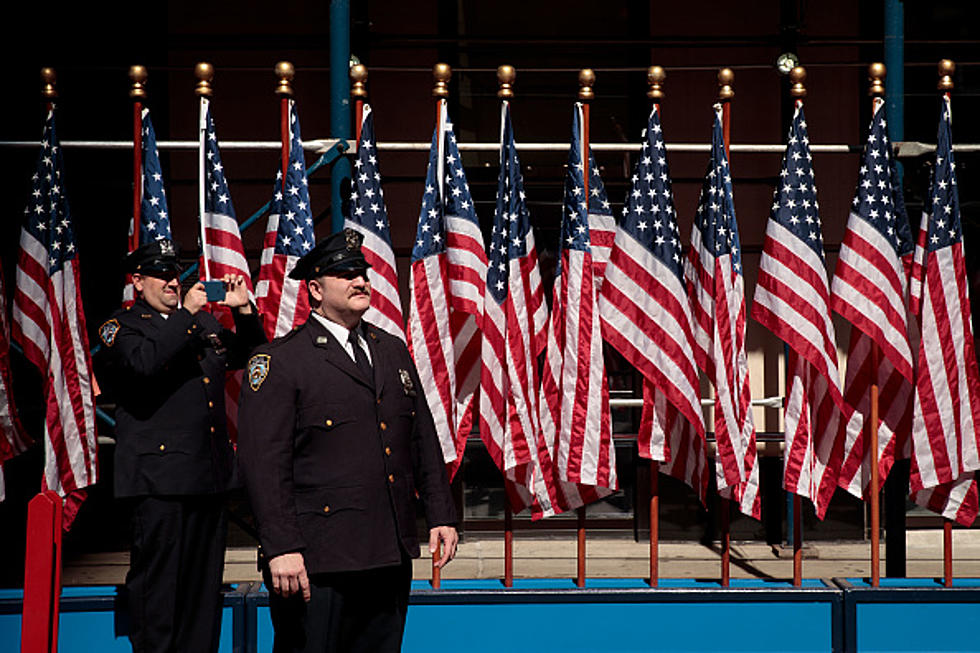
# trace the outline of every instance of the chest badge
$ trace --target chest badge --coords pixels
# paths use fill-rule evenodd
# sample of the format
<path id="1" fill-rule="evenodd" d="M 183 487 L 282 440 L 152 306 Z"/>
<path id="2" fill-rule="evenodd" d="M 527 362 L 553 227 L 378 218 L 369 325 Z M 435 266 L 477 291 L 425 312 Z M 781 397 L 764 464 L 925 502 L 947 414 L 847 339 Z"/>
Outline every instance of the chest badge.
<path id="1" fill-rule="evenodd" d="M 403 390 L 406 396 L 414 397 L 417 395 L 410 373 L 405 369 L 398 369 L 399 375 L 403 388 Z"/>
<path id="2" fill-rule="evenodd" d="M 209 346 L 214 349 L 215 353 L 220 356 L 226 352 L 226 349 L 223 344 L 218 334 L 212 333 L 208 333 L 206 337 Z"/>
<path id="3" fill-rule="evenodd" d="M 268 374 L 271 362 L 271 356 L 267 354 L 255 354 L 249 360 L 247 367 L 247 372 L 248 382 L 251 389 L 256 392 L 258 391 Z"/>
<path id="4" fill-rule="evenodd" d="M 111 347 L 114 343 L 115 338 L 120 328 L 119 322 L 115 319 L 110 319 L 99 328 L 99 334 L 100 338 L 106 345 Z"/>

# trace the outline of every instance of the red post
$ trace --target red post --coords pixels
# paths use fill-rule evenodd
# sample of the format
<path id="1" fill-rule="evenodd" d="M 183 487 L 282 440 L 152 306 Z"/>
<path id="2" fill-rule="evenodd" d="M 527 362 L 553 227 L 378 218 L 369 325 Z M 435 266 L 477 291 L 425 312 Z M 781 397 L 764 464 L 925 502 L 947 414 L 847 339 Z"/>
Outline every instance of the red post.
<path id="1" fill-rule="evenodd" d="M 657 587 L 659 582 L 659 461 L 651 461 L 650 470 L 650 488 L 651 494 L 649 508 L 650 530 L 650 548 L 649 559 L 650 566 L 649 587 Z"/>
<path id="2" fill-rule="evenodd" d="M 288 169 L 291 143 L 290 132 L 290 109 L 289 105 L 290 101 L 290 97 L 284 96 L 280 99 L 281 109 L 281 140 L 282 146 L 281 150 L 282 190 L 284 194 L 286 191 L 286 178 Z"/>
<path id="3" fill-rule="evenodd" d="M 135 250 L 139 245 L 142 190 L 142 102 L 136 100 L 133 105 L 133 213 L 132 232 L 130 236 L 130 251 Z"/>
<path id="4" fill-rule="evenodd" d="M 944 581 L 944 586 L 948 588 L 953 587 L 953 561 L 952 550 L 953 546 L 952 537 L 952 521 L 948 519 L 944 519 L 943 524 L 943 559 Z"/>
<path id="5" fill-rule="evenodd" d="M 578 79 L 580 87 L 578 96 L 582 103 L 582 120 L 581 157 L 583 169 L 583 194 L 587 207 L 589 199 L 590 161 L 589 156 L 590 146 L 589 142 L 590 108 L 589 102 L 594 96 L 591 88 L 595 78 L 594 72 L 590 69 L 581 69 Z M 586 506 L 577 509 L 577 563 L 576 586 L 584 589 L 586 581 Z"/>
<path id="6" fill-rule="evenodd" d="M 21 642 L 21 653 L 56 653 L 58 649 L 59 606 L 61 586 L 61 558 L 63 506 L 62 500 L 55 492 L 47 491 L 38 494 L 29 502 L 28 513 L 27 536 Z"/>
<path id="7" fill-rule="evenodd" d="M 869 444 L 870 450 L 871 480 L 869 494 L 871 517 L 871 587 L 880 587 L 880 510 L 879 501 L 880 491 L 878 450 L 879 444 L 879 389 L 877 379 L 880 352 L 877 343 L 872 342 L 872 381 L 870 391 L 870 417 L 871 421 L 869 430 L 870 440 Z"/>
<path id="8" fill-rule="evenodd" d="M 508 499 L 505 506 L 504 523 L 504 585 L 507 589 L 513 587 L 513 513 Z"/>
<path id="9" fill-rule="evenodd" d="M 720 530 L 721 560 L 721 587 L 730 587 L 730 508 L 728 499 L 719 497 L 719 510 L 721 518 Z M 719 82 L 729 82 L 726 87 L 723 83 L 720 98 L 722 105 L 722 123 L 724 147 L 726 156 L 729 161 L 729 170 L 731 169 L 730 154 L 731 98 L 734 94 L 724 92 L 725 87 L 731 92 L 731 83 L 733 76 L 724 77 L 724 68 L 719 74 Z"/>
<path id="10" fill-rule="evenodd" d="M 794 494 L 793 501 L 793 528 L 794 532 L 793 547 L 793 585 L 798 588 L 802 583 L 802 550 L 801 499 L 798 494 Z"/>

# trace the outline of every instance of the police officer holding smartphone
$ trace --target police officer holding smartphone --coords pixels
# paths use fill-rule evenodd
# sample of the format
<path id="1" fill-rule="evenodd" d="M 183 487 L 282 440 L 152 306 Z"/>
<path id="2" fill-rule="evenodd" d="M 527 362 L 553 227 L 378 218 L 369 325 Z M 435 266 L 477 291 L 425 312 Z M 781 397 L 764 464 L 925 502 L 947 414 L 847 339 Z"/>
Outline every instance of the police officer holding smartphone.
<path id="1" fill-rule="evenodd" d="M 228 275 L 220 281 L 226 295 L 218 304 L 232 308 L 236 331 L 225 330 L 211 314 L 203 310 L 209 299 L 202 282 L 194 283 L 180 302 L 179 263 L 175 242 L 158 239 L 128 254 L 125 269 L 131 274 L 137 298 L 132 306 L 118 311 L 98 329 L 103 348 L 96 357 L 100 377 L 116 404 L 115 495 L 132 503 L 132 542 L 130 567 L 126 580 L 133 650 L 139 652 L 216 651 L 220 628 L 221 588 L 227 525 L 223 495 L 236 484 L 234 453 L 225 428 L 225 371 L 243 367 L 251 349 L 267 340 L 248 296 L 244 277 Z"/>

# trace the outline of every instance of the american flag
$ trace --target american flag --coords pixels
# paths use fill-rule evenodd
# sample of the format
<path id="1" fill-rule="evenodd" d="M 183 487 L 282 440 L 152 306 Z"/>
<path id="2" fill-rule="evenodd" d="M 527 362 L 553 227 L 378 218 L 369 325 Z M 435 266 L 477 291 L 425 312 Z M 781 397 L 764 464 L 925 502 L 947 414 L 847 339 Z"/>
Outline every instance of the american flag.
<path id="1" fill-rule="evenodd" d="M 144 108 L 141 113 L 142 135 L 142 166 L 141 207 L 138 227 L 131 220 L 130 231 L 129 252 L 154 240 L 171 239 L 171 228 L 166 195 L 156 141 L 156 137 L 148 109 Z M 123 293 L 123 306 L 132 305 L 135 297 L 131 279 L 128 276 Z M 132 238 L 138 228 L 138 241 Z"/>
<path id="2" fill-rule="evenodd" d="M 5 487 L 3 475 L 3 463 L 25 450 L 32 443 L 23 428 L 13 402 L 11 371 L 9 354 L 10 330 L 7 320 L 6 303 L 2 269 L 0 269 L 0 502 L 5 499 Z"/>
<path id="3" fill-rule="evenodd" d="M 507 481 L 510 499 L 516 513 L 530 505 L 535 517 L 548 516 L 561 509 L 554 493 L 553 468 L 541 433 L 537 391 L 539 384 L 537 358 L 544 348 L 547 318 L 536 247 L 527 207 L 508 103 L 504 101 L 501 107 L 501 145 L 497 197 L 489 251 L 484 308 L 480 408 L 480 431 L 487 450 Z"/>
<path id="4" fill-rule="evenodd" d="M 685 269 L 693 313 L 695 358 L 715 387 L 714 423 L 717 452 L 715 467 L 717 486 L 721 495 L 738 503 L 743 513 L 757 518 L 761 516 L 758 459 L 755 443 L 755 430 L 751 410 L 751 396 L 745 345 L 745 303 L 741 248 L 734 207 L 732 181 L 723 137 L 721 105 L 715 105 L 712 135 L 712 149 L 692 229 L 691 244 Z"/>
<path id="5" fill-rule="evenodd" d="M 607 380 L 602 351 L 601 321 L 599 317 L 593 260 L 591 249 L 584 167 L 587 157 L 583 151 L 583 127 L 582 104 L 576 103 L 573 112 L 572 136 L 565 182 L 564 203 L 551 317 L 541 391 L 541 425 L 564 495 L 565 507 L 572 508 L 586 504 L 618 489 L 614 446 L 612 438 Z"/>
<path id="6" fill-rule="evenodd" d="M 245 279 L 250 301 L 255 301 L 249 268 L 244 252 L 239 228 L 218 147 L 218 141 L 208 98 L 202 98 L 200 109 L 201 142 L 203 161 L 199 182 L 203 199 L 202 216 L 202 256 L 199 262 L 200 277 L 204 279 L 221 279 L 225 274 L 240 275 Z M 230 439 L 237 442 L 237 423 L 238 399 L 243 371 L 228 371 L 225 386 L 226 420 Z M 234 330 L 234 321 L 229 308 L 208 302 L 206 309 L 212 311 L 224 327 Z"/>
<path id="7" fill-rule="evenodd" d="M 305 283 L 287 277 L 299 258 L 311 250 L 315 243 L 312 212 L 309 198 L 307 177 L 298 116 L 294 101 L 289 101 L 289 152 L 287 170 L 278 172 L 265 233 L 258 280 L 255 290 L 258 309 L 261 313 L 266 334 L 270 339 L 283 335 L 309 318 L 309 306 Z"/>
<path id="8" fill-rule="evenodd" d="M 75 241 L 73 222 L 65 191 L 62 154 L 55 128 L 55 111 L 52 106 L 47 117 L 30 200 L 26 209 L 21 231 L 13 311 L 13 337 L 22 347 L 27 358 L 38 367 L 44 377 L 45 415 L 45 461 L 43 489 L 54 491 L 66 499 L 64 522 L 66 528 L 71 523 L 84 495 L 84 488 L 95 483 L 98 476 L 93 374 L 79 282 L 79 262 Z"/>
<path id="9" fill-rule="evenodd" d="M 879 419 L 878 466 L 882 485 L 895 459 L 903 457 L 902 450 L 911 428 L 913 376 L 913 363 L 909 341 L 906 297 L 907 275 L 914 247 L 897 177 L 895 162 L 886 130 L 887 125 L 884 100 L 876 99 L 847 230 L 842 244 L 832 285 L 831 308 L 854 325 L 849 346 L 844 386 L 844 449 L 839 486 L 859 498 L 867 496 L 871 479 L 871 455 L 865 427 L 870 428 L 870 393 L 873 380 L 878 384 L 880 400 Z M 874 346 L 878 348 L 877 360 L 873 352 Z"/>
<path id="10" fill-rule="evenodd" d="M 441 100 L 438 123 L 434 131 L 416 239 L 411 258 L 409 344 L 424 387 L 435 390 L 426 394 L 451 478 L 461 464 L 466 438 L 472 429 L 474 400 L 480 379 L 481 338 L 479 328 L 482 321 L 487 261 L 483 239 L 445 103 Z"/>
<path id="11" fill-rule="evenodd" d="M 768 328 L 789 346 L 787 365 L 789 378 L 784 423 L 785 448 L 784 459 L 784 489 L 808 498 L 814 503 L 818 519 L 823 519 L 838 482 L 843 446 L 839 431 L 842 400 L 835 343 L 835 332 L 829 313 L 829 293 L 815 184 L 802 101 L 797 101 L 781 172 L 767 228 L 752 312 L 752 317 Z"/>
<path id="12" fill-rule="evenodd" d="M 595 283 L 597 289 L 601 288 L 605 275 L 605 271 L 617 233 L 617 225 L 601 177 L 600 172 L 590 147 L 589 149 L 589 168 L 590 178 L 589 182 L 588 219 L 590 234 L 590 244 L 593 256 L 593 264 L 595 268 Z"/>
<path id="13" fill-rule="evenodd" d="M 700 389 L 694 350 L 692 311 L 684 280 L 684 261 L 658 107 L 650 113 L 635 171 L 605 275 L 608 282 L 602 285 L 599 303 L 604 336 L 644 377 L 644 403 L 638 442 L 639 456 L 667 463 L 664 470 L 686 482 L 705 500 L 708 482 L 703 413 L 699 399 Z"/>
<path id="14" fill-rule="evenodd" d="M 923 214 L 912 282 L 913 309 L 919 317 L 921 336 L 917 357 L 912 443 L 913 453 L 910 487 L 912 491 L 934 490 L 916 498 L 933 509 L 941 502 L 947 504 L 940 513 L 953 515 L 960 524 L 971 525 L 977 514 L 977 497 L 975 482 L 968 475 L 980 468 L 978 453 L 980 446 L 980 378 L 975 353 L 967 275 L 964 261 L 961 219 L 952 147 L 950 98 L 947 94 L 941 101 L 936 156 L 929 199 Z"/>
<path id="15" fill-rule="evenodd" d="M 346 227 L 354 229 L 363 235 L 362 251 L 371 268 L 367 271 L 371 285 L 371 306 L 365 314 L 364 319 L 402 340 L 406 340 L 395 258 L 391 243 L 390 226 L 385 206 L 377 155 L 373 113 L 369 104 L 364 104 L 360 138 L 352 183 L 352 190 L 350 198 L 350 213 L 345 222 Z"/>

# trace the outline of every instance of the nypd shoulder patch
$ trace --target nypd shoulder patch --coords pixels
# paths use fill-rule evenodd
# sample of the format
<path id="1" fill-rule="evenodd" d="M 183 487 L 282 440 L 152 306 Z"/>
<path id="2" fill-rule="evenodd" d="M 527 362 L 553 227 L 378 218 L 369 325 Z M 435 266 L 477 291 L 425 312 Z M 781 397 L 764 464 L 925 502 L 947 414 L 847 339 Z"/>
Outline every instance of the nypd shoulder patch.
<path id="1" fill-rule="evenodd" d="M 256 392 L 258 391 L 268 374 L 271 362 L 271 356 L 268 354 L 255 354 L 248 360 L 247 371 L 248 382 L 251 389 Z"/>
<path id="2" fill-rule="evenodd" d="M 111 347 L 114 343 L 115 338 L 120 328 L 119 322 L 115 319 L 110 319 L 103 324 L 99 329 L 99 336 L 105 345 Z"/>

